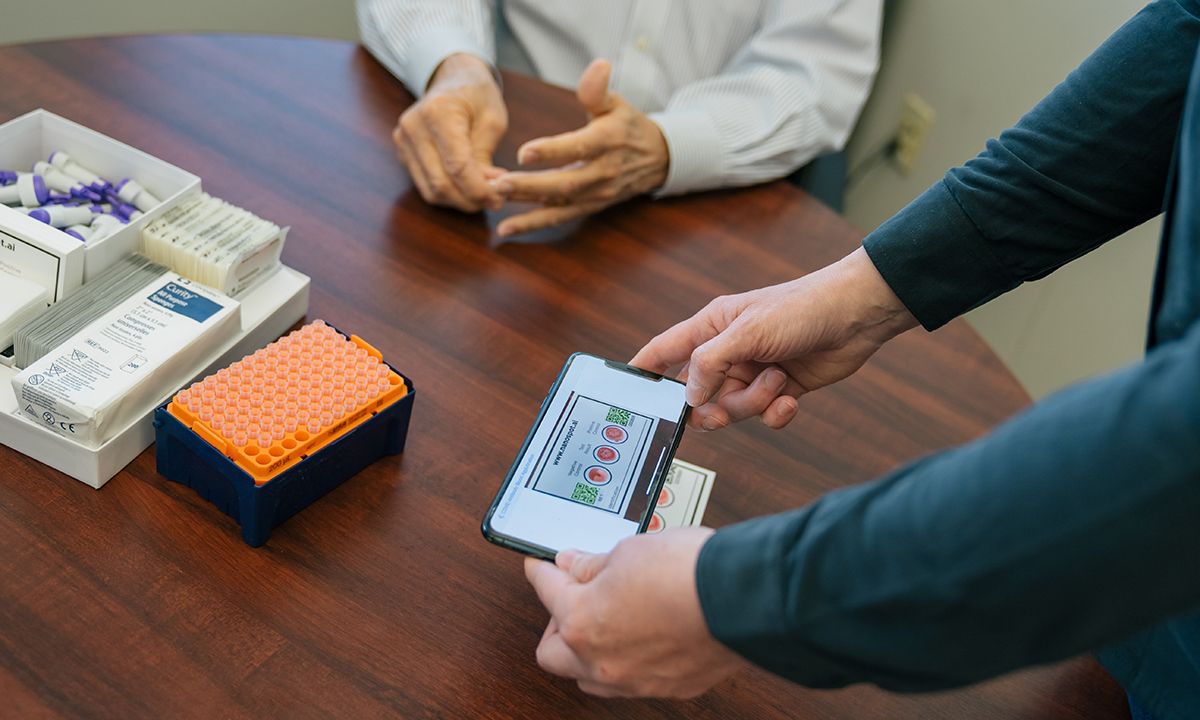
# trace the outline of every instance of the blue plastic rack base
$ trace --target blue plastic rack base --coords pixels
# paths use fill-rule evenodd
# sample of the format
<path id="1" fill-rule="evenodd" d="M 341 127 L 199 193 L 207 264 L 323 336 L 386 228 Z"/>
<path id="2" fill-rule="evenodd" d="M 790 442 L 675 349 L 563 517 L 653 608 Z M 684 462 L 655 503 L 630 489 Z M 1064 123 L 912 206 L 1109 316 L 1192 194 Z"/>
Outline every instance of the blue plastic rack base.
<path id="1" fill-rule="evenodd" d="M 409 393 L 358 426 L 262 485 L 256 485 L 254 478 L 172 415 L 165 404 L 155 410 L 157 472 L 169 480 L 187 485 L 241 525 L 243 540 L 252 547 L 259 547 L 268 540 L 271 530 L 353 476 L 384 455 L 400 454 L 404 448 L 416 390 L 410 379 L 402 375 Z"/>

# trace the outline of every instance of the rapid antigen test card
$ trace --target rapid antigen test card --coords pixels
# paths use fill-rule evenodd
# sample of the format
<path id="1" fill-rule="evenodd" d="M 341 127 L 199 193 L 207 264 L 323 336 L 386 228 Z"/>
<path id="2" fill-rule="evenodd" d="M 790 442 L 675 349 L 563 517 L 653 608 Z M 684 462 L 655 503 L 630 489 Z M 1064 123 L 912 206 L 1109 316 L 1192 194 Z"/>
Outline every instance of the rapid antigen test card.
<path id="1" fill-rule="evenodd" d="M 657 499 L 654 515 L 647 527 L 646 533 L 656 533 L 668 528 L 697 526 L 701 525 L 715 477 L 716 472 L 681 460 L 675 459 Z"/>

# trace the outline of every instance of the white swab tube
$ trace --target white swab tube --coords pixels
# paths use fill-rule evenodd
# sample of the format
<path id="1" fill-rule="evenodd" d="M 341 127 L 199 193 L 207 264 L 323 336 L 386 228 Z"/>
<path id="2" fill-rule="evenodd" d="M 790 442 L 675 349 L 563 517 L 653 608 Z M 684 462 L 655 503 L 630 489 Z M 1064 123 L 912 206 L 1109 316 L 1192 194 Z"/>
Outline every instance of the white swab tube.
<path id="1" fill-rule="evenodd" d="M 160 200 L 150 193 L 139 183 L 135 180 L 127 178 L 118 183 L 114 188 L 122 201 L 133 205 L 143 212 L 147 212 L 159 204 Z"/>
<path id="2" fill-rule="evenodd" d="M 56 228 L 62 228 L 73 225 L 91 225 L 95 216 L 90 208 L 77 206 L 62 206 L 50 205 L 30 212 L 30 217 L 50 225 Z"/>
<path id="3" fill-rule="evenodd" d="M 90 225 L 91 233 L 87 239 L 90 244 L 101 240 L 121 229 L 125 224 L 118 217 L 107 214 L 102 214 L 95 217 Z"/>
<path id="4" fill-rule="evenodd" d="M 101 177 L 81 166 L 63 151 L 56 151 L 50 155 L 49 160 L 50 164 L 56 167 L 69 176 L 73 177 L 93 187 L 99 187 L 107 184 Z"/>
<path id="5" fill-rule="evenodd" d="M 43 161 L 39 161 L 33 165 L 33 172 L 42 176 L 46 185 L 52 190 L 62 193 L 67 193 L 76 198 L 92 201 L 97 201 L 101 199 L 100 195 L 91 188 L 80 181 L 67 175 L 57 168 Z"/>

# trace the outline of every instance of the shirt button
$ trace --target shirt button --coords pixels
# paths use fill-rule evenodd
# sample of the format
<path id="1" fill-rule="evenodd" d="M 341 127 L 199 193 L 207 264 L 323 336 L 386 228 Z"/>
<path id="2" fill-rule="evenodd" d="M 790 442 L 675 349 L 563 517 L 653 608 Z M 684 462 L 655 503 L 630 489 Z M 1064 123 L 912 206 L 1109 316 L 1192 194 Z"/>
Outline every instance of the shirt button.
<path id="1" fill-rule="evenodd" d="M 636 39 L 635 44 L 638 50 L 644 51 L 648 48 L 649 44 L 649 39 L 645 36 L 638 36 Z"/>

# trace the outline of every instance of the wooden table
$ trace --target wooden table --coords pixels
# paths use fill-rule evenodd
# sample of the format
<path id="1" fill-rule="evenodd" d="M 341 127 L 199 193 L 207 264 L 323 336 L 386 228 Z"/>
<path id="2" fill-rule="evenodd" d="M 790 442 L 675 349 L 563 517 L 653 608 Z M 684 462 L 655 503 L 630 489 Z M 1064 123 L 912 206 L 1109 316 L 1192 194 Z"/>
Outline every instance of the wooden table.
<path id="1" fill-rule="evenodd" d="M 257 550 L 243 544 L 237 525 L 190 490 L 156 475 L 153 447 L 98 491 L 0 446 L 0 716 L 7 718 L 548 718 L 552 717 L 1106 719 L 1128 717 L 1119 688 L 1091 658 L 1028 671 L 960 691 L 905 697 L 862 686 L 832 692 L 806 690 L 759 671 L 747 672 L 695 701 L 607 701 L 588 696 L 536 667 L 533 651 L 548 617 L 523 577 L 519 556 L 485 543 L 478 525 L 562 361 L 574 350 L 627 359 L 651 336 L 689 316 L 713 297 L 794 278 L 836 260 L 855 246 L 862 233 L 787 183 L 660 201 L 636 201 L 596 216 L 559 244 L 490 246 L 486 219 L 428 206 L 416 195 L 393 154 L 389 132 L 411 97 L 360 48 L 340 42 L 236 37 L 140 37 L 49 42 L 0 48 L 0 122 L 41 106 L 202 176 L 204 190 L 292 228 L 283 260 L 313 278 L 310 313 L 363 336 L 412 379 L 419 391 L 405 453 L 381 460 L 284 524 Z M 799 417 L 782 433 L 751 422 L 714 434 L 688 434 L 677 456 L 718 472 L 705 522 L 713 527 L 801 505 L 828 490 L 872 477 L 906 458 L 980 435 L 1029 401 L 1014 379 L 967 324 L 959 320 L 934 333 L 911 332 L 892 343 L 855 377 L 803 399 Z M 520 141 L 580 125 L 582 116 L 568 92 L 512 75 L 505 77 L 512 127 L 499 155 L 509 163 Z"/>

